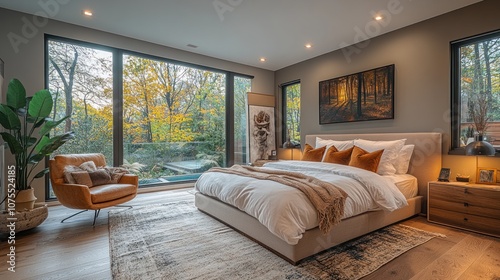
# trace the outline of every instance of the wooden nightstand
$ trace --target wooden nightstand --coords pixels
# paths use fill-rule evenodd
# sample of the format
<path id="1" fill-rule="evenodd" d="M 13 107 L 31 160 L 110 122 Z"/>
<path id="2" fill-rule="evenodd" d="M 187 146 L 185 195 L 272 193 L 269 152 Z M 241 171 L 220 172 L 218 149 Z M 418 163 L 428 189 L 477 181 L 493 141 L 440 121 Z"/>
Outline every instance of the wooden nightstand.
<path id="1" fill-rule="evenodd" d="M 455 182 L 428 182 L 428 221 L 495 236 L 500 238 L 500 186 L 494 185 L 486 185 Z"/>

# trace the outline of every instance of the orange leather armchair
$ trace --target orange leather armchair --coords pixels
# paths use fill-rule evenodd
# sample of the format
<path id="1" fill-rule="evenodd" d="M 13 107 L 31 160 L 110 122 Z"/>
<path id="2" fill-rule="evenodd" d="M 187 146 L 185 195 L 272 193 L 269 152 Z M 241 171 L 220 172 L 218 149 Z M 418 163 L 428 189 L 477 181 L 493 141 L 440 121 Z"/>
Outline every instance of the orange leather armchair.
<path id="1" fill-rule="evenodd" d="M 79 166 L 83 163 L 89 161 L 93 161 L 97 167 L 106 166 L 105 158 L 103 154 L 94 153 L 96 154 L 76 154 L 56 155 L 53 159 L 49 160 L 50 177 L 53 190 L 60 203 L 68 208 L 79 209 L 85 209 L 60 221 L 62 222 L 83 212 L 90 210 L 95 210 L 93 225 L 94 225 L 101 209 L 113 206 L 132 200 L 136 196 L 138 187 L 138 176 L 131 174 L 124 174 L 120 179 L 117 184 L 107 184 L 91 187 L 85 185 L 64 183 L 64 170 L 67 165 Z"/>

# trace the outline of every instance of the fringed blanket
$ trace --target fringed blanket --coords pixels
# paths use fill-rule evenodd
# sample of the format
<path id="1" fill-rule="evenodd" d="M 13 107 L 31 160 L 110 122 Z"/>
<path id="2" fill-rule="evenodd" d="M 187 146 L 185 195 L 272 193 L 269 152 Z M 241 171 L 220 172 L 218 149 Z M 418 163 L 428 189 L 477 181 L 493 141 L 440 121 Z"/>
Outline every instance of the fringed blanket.
<path id="1" fill-rule="evenodd" d="M 212 168 L 206 172 L 219 172 L 237 175 L 254 178 L 262 180 L 271 180 L 297 189 L 304 193 L 314 206 L 317 212 L 319 223 L 319 228 L 325 235 L 336 224 L 338 224 L 344 214 L 344 205 L 347 194 L 341 189 L 330 183 L 296 172 L 285 171 L 238 165 L 235 165 L 230 168 Z"/>

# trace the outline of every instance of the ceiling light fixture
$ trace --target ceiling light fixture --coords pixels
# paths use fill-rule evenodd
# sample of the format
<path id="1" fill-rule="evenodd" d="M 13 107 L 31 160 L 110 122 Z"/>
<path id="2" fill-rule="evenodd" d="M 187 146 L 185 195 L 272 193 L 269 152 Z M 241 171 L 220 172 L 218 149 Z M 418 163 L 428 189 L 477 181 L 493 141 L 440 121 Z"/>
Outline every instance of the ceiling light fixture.
<path id="1" fill-rule="evenodd" d="M 375 19 L 375 20 L 379 21 L 383 19 L 383 17 L 379 15 L 380 16 L 376 16 Z"/>
<path id="2" fill-rule="evenodd" d="M 305 47 L 308 48 L 312 48 L 312 45 L 310 44 L 306 44 Z"/>
<path id="3" fill-rule="evenodd" d="M 261 63 L 262 62 L 265 62 L 266 60 L 266 58 L 260 58 Z"/>
<path id="4" fill-rule="evenodd" d="M 83 14 L 86 16 L 93 16 L 93 12 L 89 10 L 83 10 Z"/>

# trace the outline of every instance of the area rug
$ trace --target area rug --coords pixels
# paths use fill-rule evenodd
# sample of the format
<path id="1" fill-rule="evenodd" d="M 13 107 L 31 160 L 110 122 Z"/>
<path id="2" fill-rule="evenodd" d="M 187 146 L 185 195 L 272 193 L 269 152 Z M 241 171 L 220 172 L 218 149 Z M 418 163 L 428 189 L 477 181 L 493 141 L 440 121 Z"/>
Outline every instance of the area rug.
<path id="1" fill-rule="evenodd" d="M 442 235 L 425 231 L 402 225 L 393 225 L 340 245 L 302 261 L 297 267 L 292 265 L 230 228 L 196 209 L 193 202 L 178 202 L 168 204 L 134 208 L 126 210 L 109 211 L 109 225 L 111 268 L 113 279 L 174 279 L 178 280 L 191 279 L 342 279 L 358 279 L 371 273 L 403 253 L 435 237 Z"/>

